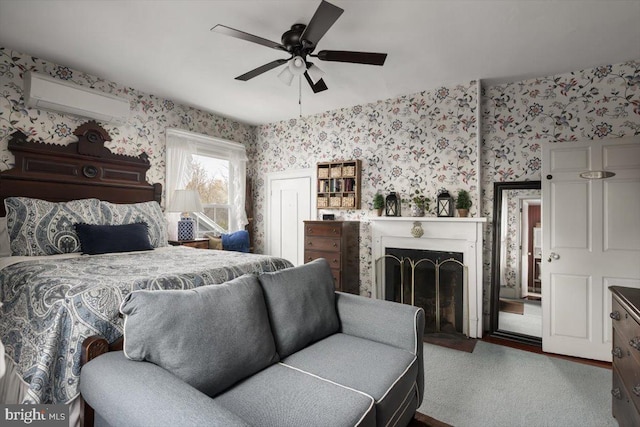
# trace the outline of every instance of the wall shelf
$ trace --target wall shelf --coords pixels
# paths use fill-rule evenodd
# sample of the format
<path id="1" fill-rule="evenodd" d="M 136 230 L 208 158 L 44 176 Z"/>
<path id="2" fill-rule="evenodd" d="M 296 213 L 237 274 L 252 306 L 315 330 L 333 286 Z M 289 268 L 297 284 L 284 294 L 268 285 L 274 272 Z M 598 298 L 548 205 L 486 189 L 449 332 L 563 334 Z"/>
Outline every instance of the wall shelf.
<path id="1" fill-rule="evenodd" d="M 360 209 L 361 189 L 361 160 L 349 160 L 347 161 L 317 163 L 317 209 Z"/>

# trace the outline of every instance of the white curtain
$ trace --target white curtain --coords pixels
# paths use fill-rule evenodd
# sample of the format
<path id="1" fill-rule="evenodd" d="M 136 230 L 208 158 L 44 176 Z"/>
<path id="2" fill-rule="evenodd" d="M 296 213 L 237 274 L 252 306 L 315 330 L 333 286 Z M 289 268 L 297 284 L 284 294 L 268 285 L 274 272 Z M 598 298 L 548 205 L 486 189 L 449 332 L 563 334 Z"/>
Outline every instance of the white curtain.
<path id="1" fill-rule="evenodd" d="M 231 183 L 233 190 L 233 198 L 232 202 L 233 208 L 229 224 L 230 231 L 237 231 L 243 229 L 248 222 L 245 207 L 246 179 L 246 168 L 247 158 L 245 152 L 236 151 L 232 151 L 229 156 Z"/>
<path id="2" fill-rule="evenodd" d="M 192 155 L 197 152 L 197 143 L 168 129 L 166 135 L 166 167 L 165 190 L 165 206 L 169 206 L 172 197 L 175 190 L 185 188 L 190 179 L 193 167 Z M 173 240 L 177 240 L 177 224 L 180 218 L 180 213 L 170 212 L 166 212 L 169 239 Z"/>

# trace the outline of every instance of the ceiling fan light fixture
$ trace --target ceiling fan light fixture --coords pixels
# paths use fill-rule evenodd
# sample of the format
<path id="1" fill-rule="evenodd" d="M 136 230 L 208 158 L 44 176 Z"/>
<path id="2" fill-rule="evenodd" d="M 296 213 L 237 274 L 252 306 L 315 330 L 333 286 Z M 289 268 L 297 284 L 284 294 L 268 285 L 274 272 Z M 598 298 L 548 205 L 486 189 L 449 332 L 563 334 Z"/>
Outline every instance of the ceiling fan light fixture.
<path id="1" fill-rule="evenodd" d="M 301 76 L 306 70 L 306 66 L 305 62 L 303 58 L 299 56 L 296 56 L 290 60 L 288 66 L 289 69 L 293 75 Z"/>
<path id="2" fill-rule="evenodd" d="M 308 68 L 307 69 L 308 74 L 314 84 L 316 84 L 325 74 L 325 72 L 314 64 L 310 63 Z"/>
<path id="3" fill-rule="evenodd" d="M 292 81 L 294 77 L 294 72 L 293 74 L 289 68 L 290 67 L 285 67 L 278 75 L 278 77 L 282 82 L 288 86 L 291 86 Z"/>

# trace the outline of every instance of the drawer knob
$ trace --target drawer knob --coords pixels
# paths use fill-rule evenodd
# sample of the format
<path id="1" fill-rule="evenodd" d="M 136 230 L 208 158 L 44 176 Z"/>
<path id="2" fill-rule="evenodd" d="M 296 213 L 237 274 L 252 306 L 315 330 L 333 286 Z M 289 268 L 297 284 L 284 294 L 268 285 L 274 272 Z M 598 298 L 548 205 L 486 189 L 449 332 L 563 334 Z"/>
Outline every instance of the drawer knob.
<path id="1" fill-rule="evenodd" d="M 335 241 L 332 246 L 335 248 L 336 246 L 337 248 L 337 244 Z"/>
<path id="2" fill-rule="evenodd" d="M 614 388 L 616 389 L 612 389 L 611 392 L 612 396 L 617 399 L 622 399 L 622 395 L 620 389 L 621 388 Z"/>
<path id="3" fill-rule="evenodd" d="M 312 242 L 310 241 L 308 241 L 307 244 L 308 246 L 312 246 Z"/>
<path id="4" fill-rule="evenodd" d="M 640 351 L 640 336 L 637 336 L 635 337 L 629 341 L 629 345 L 639 351 Z"/>
<path id="5" fill-rule="evenodd" d="M 633 387 L 632 391 L 635 395 L 640 397 L 640 384 L 639 384 L 634 387 Z"/>
<path id="6" fill-rule="evenodd" d="M 609 316 L 610 316 L 611 319 L 616 320 L 620 320 L 620 313 L 617 311 L 613 311 L 615 312 L 611 312 Z"/>
<path id="7" fill-rule="evenodd" d="M 332 261 L 334 264 L 338 263 L 338 260 L 337 259 L 333 259 Z"/>
<path id="8" fill-rule="evenodd" d="M 337 234 L 338 232 L 339 231 L 335 228 L 332 230 L 334 234 Z"/>
<path id="9" fill-rule="evenodd" d="M 619 347 L 615 347 L 611 352 L 611 353 L 613 357 L 621 358 L 623 357 L 623 353 L 621 348 Z"/>

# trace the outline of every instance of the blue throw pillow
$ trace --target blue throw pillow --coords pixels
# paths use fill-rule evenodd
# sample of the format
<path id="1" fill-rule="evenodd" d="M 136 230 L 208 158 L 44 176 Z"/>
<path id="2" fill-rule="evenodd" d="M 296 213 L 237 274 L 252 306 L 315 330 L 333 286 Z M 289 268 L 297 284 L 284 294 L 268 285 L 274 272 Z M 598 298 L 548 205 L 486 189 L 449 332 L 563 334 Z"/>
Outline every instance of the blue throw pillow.
<path id="1" fill-rule="evenodd" d="M 148 227 L 146 223 L 136 223 L 120 225 L 97 225 L 93 224 L 77 223 L 74 226 L 79 239 L 82 253 L 92 255 L 119 252 L 125 252 L 149 250 L 154 249 L 149 240 Z"/>
<path id="2" fill-rule="evenodd" d="M 249 235 L 246 230 L 241 230 L 227 234 L 222 234 L 222 245 L 224 250 L 233 251 L 243 252 L 248 253 L 250 248 Z"/>

